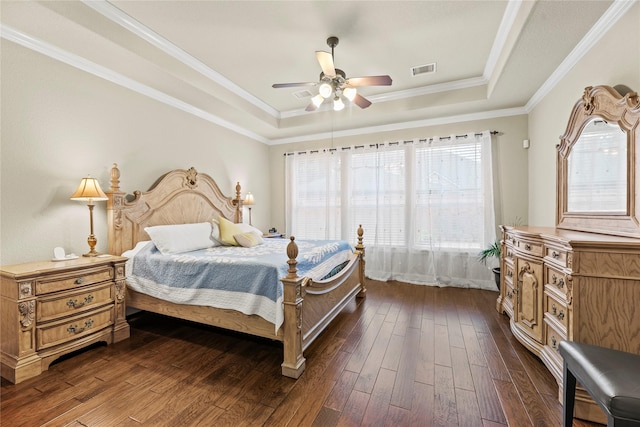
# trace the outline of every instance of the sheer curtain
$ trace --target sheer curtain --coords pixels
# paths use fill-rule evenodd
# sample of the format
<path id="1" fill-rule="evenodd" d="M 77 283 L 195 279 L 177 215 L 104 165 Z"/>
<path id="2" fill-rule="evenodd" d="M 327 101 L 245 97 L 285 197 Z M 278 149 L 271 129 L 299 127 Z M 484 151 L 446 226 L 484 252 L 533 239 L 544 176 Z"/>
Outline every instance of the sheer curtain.
<path id="1" fill-rule="evenodd" d="M 433 138 L 286 154 L 286 225 L 288 234 L 310 239 L 342 239 L 354 241 L 358 224 L 363 226 L 366 251 L 366 276 L 378 280 L 396 280 L 417 284 L 496 289 L 490 270 L 478 261 L 478 253 L 496 239 L 493 195 L 491 134 L 487 131 L 476 134 Z"/>

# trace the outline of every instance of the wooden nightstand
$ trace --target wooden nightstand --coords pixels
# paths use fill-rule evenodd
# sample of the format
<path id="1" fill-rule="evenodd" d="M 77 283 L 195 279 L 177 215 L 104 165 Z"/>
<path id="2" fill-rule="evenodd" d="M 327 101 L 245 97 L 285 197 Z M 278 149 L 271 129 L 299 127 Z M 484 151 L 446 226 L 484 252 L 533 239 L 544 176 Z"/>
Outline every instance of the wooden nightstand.
<path id="1" fill-rule="evenodd" d="M 263 238 L 281 238 L 285 237 L 284 234 L 280 233 L 267 233 L 262 235 Z"/>
<path id="2" fill-rule="evenodd" d="M 108 344 L 129 338 L 129 326 L 126 321 L 125 288 L 125 263 L 127 258 L 115 256 L 101 257 L 80 257 L 74 260 L 48 261 L 2 266 L 0 273 L 0 313 L 1 317 L 0 368 L 1 376 L 14 383 L 36 376 L 48 368 L 51 363 L 60 356 L 97 342 L 104 341 Z"/>

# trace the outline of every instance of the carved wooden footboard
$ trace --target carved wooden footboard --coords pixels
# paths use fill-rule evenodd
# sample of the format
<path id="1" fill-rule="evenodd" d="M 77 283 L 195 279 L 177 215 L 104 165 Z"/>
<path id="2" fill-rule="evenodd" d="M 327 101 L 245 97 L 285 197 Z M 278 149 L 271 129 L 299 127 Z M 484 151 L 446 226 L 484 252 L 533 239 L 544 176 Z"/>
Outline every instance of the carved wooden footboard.
<path id="1" fill-rule="evenodd" d="M 356 250 L 345 267 L 330 279 L 318 281 L 298 276 L 296 268 L 298 249 L 293 236 L 287 248 L 289 269 L 287 275 L 281 279 L 284 286 L 284 323 L 276 334 L 273 324 L 256 315 L 246 315 L 238 311 L 202 306 L 174 304 L 127 288 L 126 302 L 130 307 L 267 338 L 282 341 L 284 348 L 283 375 L 297 379 L 306 368 L 303 352 L 349 302 L 355 298 L 365 296 L 363 229 L 359 226 Z M 115 163 L 111 170 L 111 188 L 106 193 L 109 199 L 107 203 L 109 254 L 119 255 L 135 246 L 139 241 L 150 240 L 143 228 L 150 226 L 204 222 L 222 216 L 236 223 L 242 222 L 242 209 L 241 186 L 237 183 L 235 198 L 225 197 L 211 177 L 197 172 L 194 168 L 174 170 L 162 176 L 148 192 L 133 192 L 133 199 L 127 200 L 126 193 L 120 191 L 119 185 L 120 171 Z"/>

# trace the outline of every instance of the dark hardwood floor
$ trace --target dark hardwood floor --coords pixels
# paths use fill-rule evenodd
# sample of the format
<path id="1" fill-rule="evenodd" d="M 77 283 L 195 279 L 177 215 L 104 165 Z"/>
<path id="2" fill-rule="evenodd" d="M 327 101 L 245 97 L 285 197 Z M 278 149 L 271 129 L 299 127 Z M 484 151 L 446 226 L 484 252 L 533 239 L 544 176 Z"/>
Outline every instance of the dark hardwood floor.
<path id="1" fill-rule="evenodd" d="M 41 375 L 15 386 L 2 379 L 0 417 L 1 426 L 192 426 L 440 426 L 561 426 L 562 407 L 557 400 L 557 385 L 542 363 L 511 336 L 507 317 L 494 311 L 497 292 L 417 286 L 394 282 L 387 284 L 370 281 L 366 299 L 350 304 L 306 352 L 307 369 L 298 381 L 280 376 L 282 349 L 277 343 L 144 313 L 130 317 L 131 339 L 109 346 L 98 346 L 58 362 Z M 576 420 L 574 426 L 598 425 Z"/>

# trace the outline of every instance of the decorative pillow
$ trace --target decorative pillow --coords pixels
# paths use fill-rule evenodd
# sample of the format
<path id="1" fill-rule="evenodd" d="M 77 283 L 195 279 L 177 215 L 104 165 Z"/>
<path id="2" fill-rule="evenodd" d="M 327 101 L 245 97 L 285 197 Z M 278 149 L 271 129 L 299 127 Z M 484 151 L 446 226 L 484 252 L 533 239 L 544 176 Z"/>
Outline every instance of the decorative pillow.
<path id="1" fill-rule="evenodd" d="M 253 231 L 249 232 L 233 235 L 238 244 L 243 247 L 248 247 L 248 248 L 256 246 L 264 243 L 264 241 L 261 234 L 259 234 Z"/>
<path id="2" fill-rule="evenodd" d="M 203 223 L 168 225 L 148 227 L 144 229 L 150 237 L 159 251 L 163 254 L 172 254 L 197 250 L 212 247 L 216 245 L 212 237 L 212 225 L 208 222 Z"/>
<path id="3" fill-rule="evenodd" d="M 241 224 L 236 224 L 220 216 L 218 220 L 219 223 L 220 237 L 219 241 L 224 245 L 231 246 L 238 246 L 238 244 L 234 237 L 237 234 L 241 234 L 245 231 L 238 226 Z"/>

